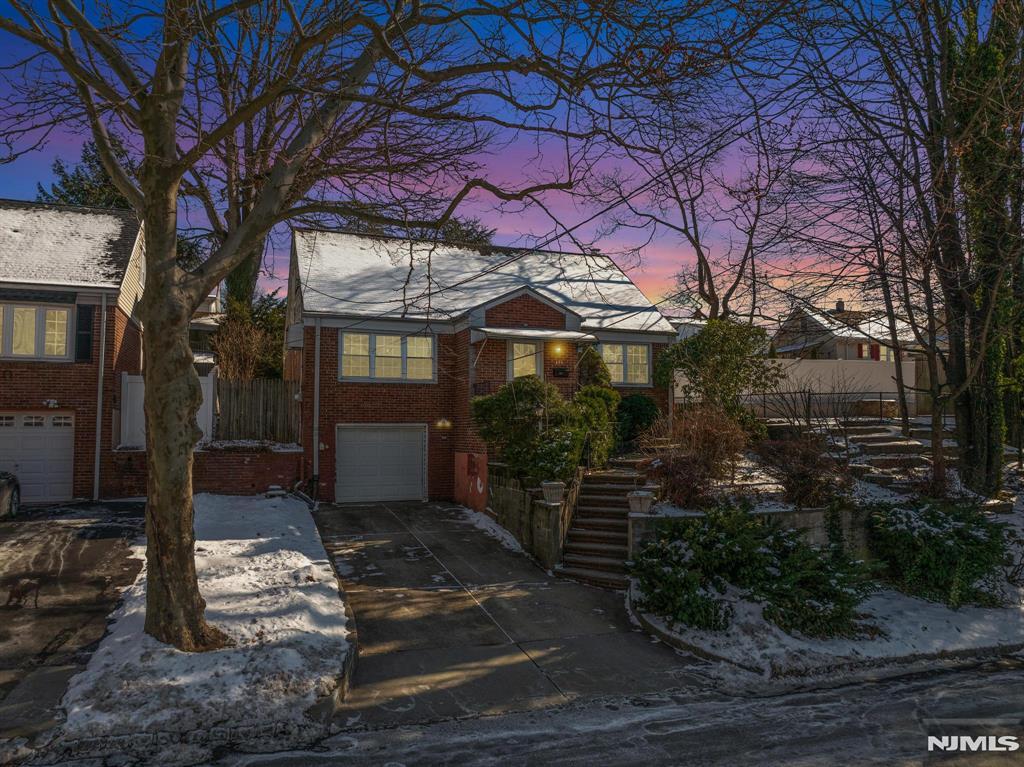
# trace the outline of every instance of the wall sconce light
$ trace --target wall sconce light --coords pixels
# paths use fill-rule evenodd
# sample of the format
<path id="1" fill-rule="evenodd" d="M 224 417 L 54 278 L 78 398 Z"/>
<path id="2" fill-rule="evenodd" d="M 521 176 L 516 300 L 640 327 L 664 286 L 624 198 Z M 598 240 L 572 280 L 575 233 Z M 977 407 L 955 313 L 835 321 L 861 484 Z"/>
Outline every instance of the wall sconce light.
<path id="1" fill-rule="evenodd" d="M 553 355 L 560 358 L 564 355 L 565 349 L 562 343 L 555 343 L 552 348 Z"/>
<path id="2" fill-rule="evenodd" d="M 54 409 L 58 408 L 58 403 L 56 399 L 46 399 L 43 404 L 50 409 Z"/>
<path id="3" fill-rule="evenodd" d="M 439 418 L 435 423 L 435 428 L 442 430 L 449 430 L 453 427 L 451 421 L 445 418 Z"/>

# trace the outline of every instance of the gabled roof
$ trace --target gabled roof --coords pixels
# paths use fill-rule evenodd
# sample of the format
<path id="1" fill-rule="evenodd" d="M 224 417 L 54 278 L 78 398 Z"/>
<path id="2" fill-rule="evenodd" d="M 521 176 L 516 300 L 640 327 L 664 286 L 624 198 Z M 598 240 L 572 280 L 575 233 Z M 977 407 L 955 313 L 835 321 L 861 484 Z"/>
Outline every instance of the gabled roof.
<path id="1" fill-rule="evenodd" d="M 675 335 L 673 326 L 608 256 L 497 248 L 488 248 L 486 252 L 476 248 L 335 232 L 297 229 L 292 233 L 304 312 L 390 319 L 400 318 L 450 320 L 465 316 L 474 309 L 524 287 L 580 316 L 583 328 L 623 331 L 649 331 Z"/>
<path id="2" fill-rule="evenodd" d="M 61 286 L 119 288 L 138 236 L 140 226 L 134 212 L 125 210 L 92 208 L 0 199 L 0 282 Z"/>
<path id="3" fill-rule="evenodd" d="M 796 308 L 784 325 L 791 319 L 802 314 L 817 323 L 822 328 L 807 331 L 808 336 L 815 337 L 798 344 L 791 344 L 776 351 L 793 350 L 791 346 L 807 347 L 819 345 L 830 338 L 865 339 L 885 344 L 889 341 L 890 335 L 888 324 L 885 316 L 874 316 L 864 312 L 845 312 L 838 316 L 831 313 L 809 308 Z M 909 343 L 915 340 L 912 328 L 904 321 L 897 317 L 896 322 L 897 339 L 902 342 Z"/>

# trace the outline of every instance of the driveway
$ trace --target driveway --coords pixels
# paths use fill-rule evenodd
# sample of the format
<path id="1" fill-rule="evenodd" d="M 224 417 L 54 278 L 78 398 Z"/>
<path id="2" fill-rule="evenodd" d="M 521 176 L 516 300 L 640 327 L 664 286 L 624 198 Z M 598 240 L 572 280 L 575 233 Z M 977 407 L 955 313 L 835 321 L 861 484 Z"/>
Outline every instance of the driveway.
<path id="1" fill-rule="evenodd" d="M 108 616 L 117 603 L 121 589 L 134 581 L 143 563 L 131 557 L 130 542 L 142 533 L 144 504 L 127 502 L 103 505 L 86 504 L 26 511 L 13 519 L 5 518 L 0 526 L 0 737 L 30 736 L 51 727 L 69 678 L 83 669 L 106 629 Z M 38 583 L 38 604 L 35 589 L 5 606 L 14 587 Z"/>
<path id="2" fill-rule="evenodd" d="M 521 553 L 512 552 L 474 524 L 461 508 L 445 503 L 384 503 L 373 505 L 323 505 L 314 517 L 355 615 L 360 653 L 354 680 L 339 723 L 345 726 L 389 726 L 526 710 L 562 704 L 585 696 L 620 696 L 676 689 L 706 683 L 699 673 L 704 661 L 677 653 L 629 624 L 622 595 L 554 578 Z"/>

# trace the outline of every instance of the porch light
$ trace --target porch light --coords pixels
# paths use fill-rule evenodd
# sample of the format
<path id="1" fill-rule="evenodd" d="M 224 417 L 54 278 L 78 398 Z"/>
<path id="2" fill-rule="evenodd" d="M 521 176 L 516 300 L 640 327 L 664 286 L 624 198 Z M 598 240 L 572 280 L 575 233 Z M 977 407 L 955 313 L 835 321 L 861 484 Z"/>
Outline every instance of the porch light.
<path id="1" fill-rule="evenodd" d="M 439 418 L 435 423 L 435 428 L 442 430 L 448 430 L 452 428 L 452 424 L 451 421 L 445 418 Z"/>
<path id="2" fill-rule="evenodd" d="M 552 348 L 553 355 L 556 357 L 562 357 L 565 350 L 563 344 L 559 343 L 555 343 Z"/>

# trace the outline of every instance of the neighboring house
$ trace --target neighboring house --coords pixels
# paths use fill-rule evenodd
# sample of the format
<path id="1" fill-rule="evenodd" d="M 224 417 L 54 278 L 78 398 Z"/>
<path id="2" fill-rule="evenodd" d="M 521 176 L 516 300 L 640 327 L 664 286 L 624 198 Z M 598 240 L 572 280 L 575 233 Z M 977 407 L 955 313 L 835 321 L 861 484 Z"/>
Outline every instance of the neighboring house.
<path id="1" fill-rule="evenodd" d="M 784 321 L 772 340 L 776 353 L 779 358 L 829 360 L 871 360 L 890 363 L 895 359 L 888 325 L 883 314 L 846 310 L 843 301 L 837 301 L 835 308 L 827 312 L 803 308 L 795 308 Z M 897 333 L 906 349 L 910 348 L 913 337 L 905 323 L 897 321 Z"/>
<path id="2" fill-rule="evenodd" d="M 216 365 L 216 357 L 212 343 L 212 339 L 225 315 L 222 310 L 219 293 L 215 293 L 208 296 L 201 306 L 196 310 L 190 323 L 189 332 L 189 344 L 193 353 L 194 363 L 198 373 L 202 376 L 208 375 Z"/>
<path id="3" fill-rule="evenodd" d="M 134 313 L 142 292 L 143 268 L 141 227 L 133 212 L 0 200 L 0 469 L 18 474 L 25 502 L 62 500 L 99 496 L 114 471 L 111 454 L 119 427 L 117 422 L 122 373 L 138 374 L 141 369 L 141 329 Z"/>
<path id="4" fill-rule="evenodd" d="M 492 393 L 515 377 L 535 373 L 569 396 L 577 386 L 576 362 L 583 348 L 596 346 L 606 361 L 616 386 L 623 394 L 644 393 L 669 411 L 670 390 L 653 386 L 654 359 L 677 335 L 673 327 L 609 257 L 493 248 L 482 250 L 323 231 L 297 230 L 293 233 L 287 309 L 287 372 L 302 381 L 302 436 L 309 473 L 317 477 L 319 498 L 343 502 L 434 498 L 455 500 L 481 509 L 486 502 L 486 448 L 472 426 L 470 406 L 473 396 Z"/>

